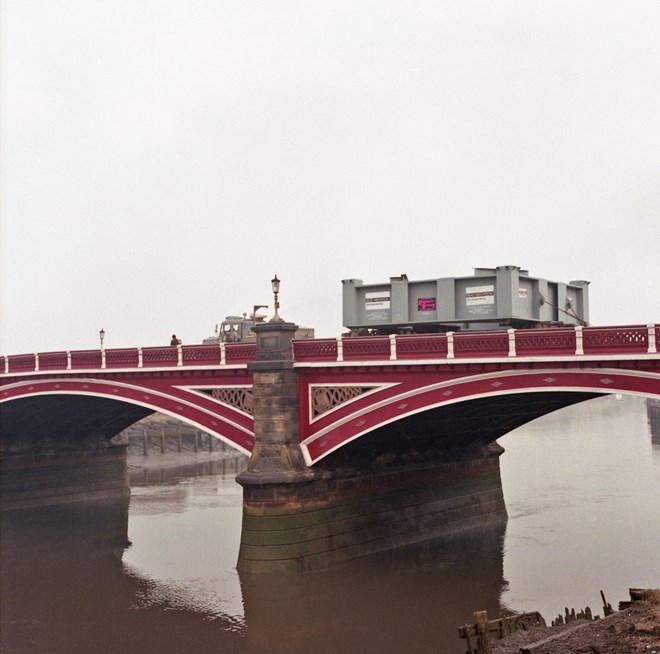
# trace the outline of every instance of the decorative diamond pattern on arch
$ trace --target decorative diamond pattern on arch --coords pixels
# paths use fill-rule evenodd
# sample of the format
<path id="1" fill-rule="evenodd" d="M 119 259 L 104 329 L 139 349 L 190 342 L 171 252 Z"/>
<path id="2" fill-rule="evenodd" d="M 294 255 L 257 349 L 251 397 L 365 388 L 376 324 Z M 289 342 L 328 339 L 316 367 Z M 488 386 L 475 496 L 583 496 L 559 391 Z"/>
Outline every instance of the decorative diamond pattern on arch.
<path id="1" fill-rule="evenodd" d="M 356 398 L 366 393 L 374 390 L 374 386 L 340 386 L 310 385 L 311 405 L 311 416 L 312 420 L 338 406 Z"/>
<path id="2" fill-rule="evenodd" d="M 243 387 L 223 387 L 211 389 L 197 389 L 204 393 L 223 403 L 250 415 L 253 415 L 253 394 L 251 385 Z"/>

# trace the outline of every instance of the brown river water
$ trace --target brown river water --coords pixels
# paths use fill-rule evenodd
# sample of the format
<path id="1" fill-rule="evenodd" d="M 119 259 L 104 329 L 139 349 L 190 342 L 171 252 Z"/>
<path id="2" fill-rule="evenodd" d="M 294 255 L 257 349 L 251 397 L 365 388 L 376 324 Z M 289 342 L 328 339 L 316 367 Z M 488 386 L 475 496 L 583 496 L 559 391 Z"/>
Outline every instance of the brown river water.
<path id="1" fill-rule="evenodd" d="M 233 479 L 246 460 L 235 458 L 162 468 L 134 469 L 131 474 L 132 493 L 127 517 L 129 546 L 117 541 L 110 555 L 108 544 L 126 522 L 126 507 L 80 512 L 75 516 L 54 512 L 2 516 L 1 653 L 245 653 L 382 653 L 460 653 L 466 650 L 456 631 L 479 609 L 496 618 L 504 610 L 539 610 L 549 621 L 566 607 L 579 609 L 588 606 L 602 615 L 600 589 L 615 608 L 632 587 L 660 586 L 660 440 L 651 433 L 644 399 L 608 397 L 577 405 L 535 421 L 499 440 L 506 450 L 501 459 L 503 485 L 509 516 L 506 526 L 356 560 L 328 571 L 287 577 L 248 577 L 235 571 L 240 536 L 241 489 Z"/>

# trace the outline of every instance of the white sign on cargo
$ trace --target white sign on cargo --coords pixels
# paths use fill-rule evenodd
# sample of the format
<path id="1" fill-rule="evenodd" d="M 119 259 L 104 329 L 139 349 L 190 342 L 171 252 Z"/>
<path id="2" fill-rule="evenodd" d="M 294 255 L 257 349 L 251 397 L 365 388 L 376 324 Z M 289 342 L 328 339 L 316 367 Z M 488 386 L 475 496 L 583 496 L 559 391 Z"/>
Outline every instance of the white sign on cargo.
<path id="1" fill-rule="evenodd" d="M 495 302 L 495 294 L 493 285 L 483 286 L 466 287 L 466 306 L 489 305 L 493 305 Z"/>

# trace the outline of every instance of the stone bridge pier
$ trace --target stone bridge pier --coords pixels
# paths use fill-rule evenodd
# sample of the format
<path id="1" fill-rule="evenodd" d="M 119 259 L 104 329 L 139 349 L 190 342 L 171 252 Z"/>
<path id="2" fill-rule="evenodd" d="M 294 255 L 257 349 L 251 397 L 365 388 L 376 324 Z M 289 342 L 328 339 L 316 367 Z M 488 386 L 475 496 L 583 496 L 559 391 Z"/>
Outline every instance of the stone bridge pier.
<path id="1" fill-rule="evenodd" d="M 419 461 L 406 464 L 352 465 L 350 461 L 326 463 L 327 459 L 310 468 L 306 463 L 300 445 L 299 394 L 298 373 L 294 367 L 291 343 L 297 326 L 287 322 L 270 322 L 253 328 L 257 335 L 257 360 L 249 365 L 253 378 L 255 446 L 247 469 L 238 475 L 237 482 L 243 486 L 243 519 L 238 568 L 241 573 L 289 573 L 317 569 L 352 558 L 405 545 L 428 540 L 471 528 L 489 528 L 507 521 L 500 478 L 499 457 L 502 451 L 498 446 L 489 446 L 432 460 Z"/>

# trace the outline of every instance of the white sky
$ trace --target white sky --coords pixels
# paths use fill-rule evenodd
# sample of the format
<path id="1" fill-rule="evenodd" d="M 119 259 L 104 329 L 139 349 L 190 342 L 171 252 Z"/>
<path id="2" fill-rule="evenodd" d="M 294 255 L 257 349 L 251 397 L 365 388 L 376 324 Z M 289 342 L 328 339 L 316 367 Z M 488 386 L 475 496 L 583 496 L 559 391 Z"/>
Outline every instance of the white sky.
<path id="1" fill-rule="evenodd" d="M 187 343 L 200 342 L 225 315 L 251 312 L 253 304 L 272 304 L 270 280 L 276 272 L 281 279 L 281 316 L 315 328 L 319 337 L 341 334 L 341 278 L 359 278 L 371 284 L 405 272 L 412 279 L 471 275 L 472 268 L 517 264 L 535 276 L 558 281 L 589 279 L 592 324 L 660 323 L 660 2 L 595 0 L 427 0 L 400 2 L 389 0 L 1 0 L 1 98 L 0 347 L 2 354 L 97 347 L 99 328 L 106 329 L 105 347 L 167 344 L 173 331 Z"/>

